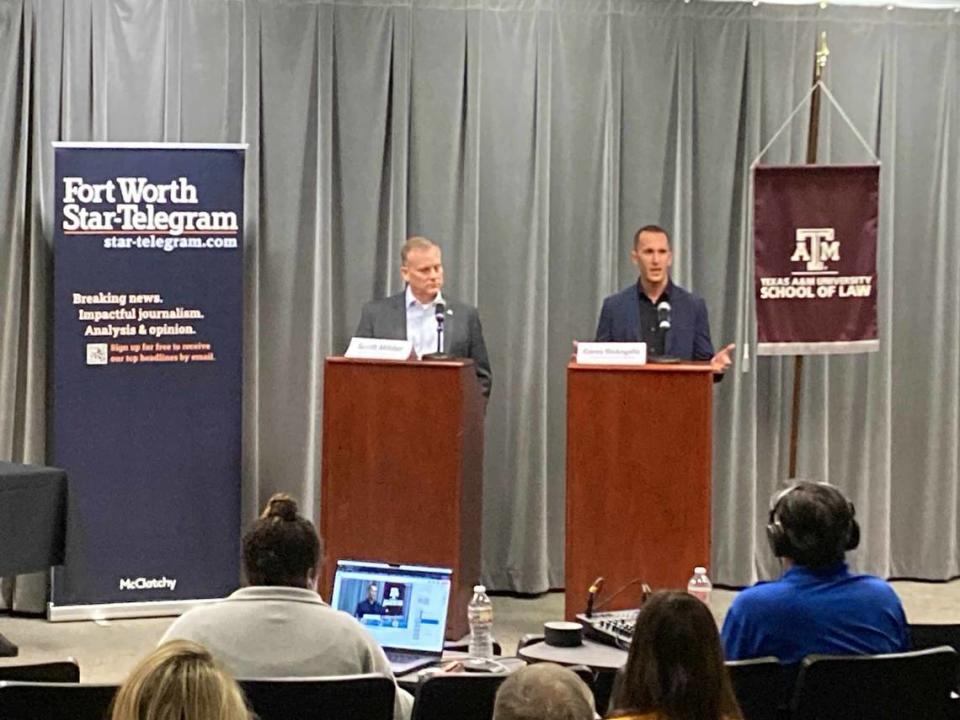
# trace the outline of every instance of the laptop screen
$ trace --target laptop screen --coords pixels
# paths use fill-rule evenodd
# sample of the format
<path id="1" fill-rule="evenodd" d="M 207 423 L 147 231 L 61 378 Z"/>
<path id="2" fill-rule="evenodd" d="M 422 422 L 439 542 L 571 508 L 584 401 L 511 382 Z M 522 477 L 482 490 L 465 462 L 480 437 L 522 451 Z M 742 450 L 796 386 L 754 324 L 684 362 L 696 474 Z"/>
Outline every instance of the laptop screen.
<path id="1" fill-rule="evenodd" d="M 337 565 L 331 604 L 335 608 L 353 615 L 363 624 L 381 646 L 387 648 L 438 653 L 442 652 L 451 585 L 451 569 L 341 560 Z"/>

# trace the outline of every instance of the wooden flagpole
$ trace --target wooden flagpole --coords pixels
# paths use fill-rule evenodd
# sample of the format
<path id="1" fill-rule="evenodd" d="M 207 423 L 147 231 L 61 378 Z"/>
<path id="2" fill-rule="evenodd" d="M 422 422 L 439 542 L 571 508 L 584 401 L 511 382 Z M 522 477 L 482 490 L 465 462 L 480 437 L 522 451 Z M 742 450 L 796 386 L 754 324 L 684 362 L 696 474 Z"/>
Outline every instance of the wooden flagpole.
<path id="1" fill-rule="evenodd" d="M 826 41 L 826 32 L 821 32 L 815 54 L 813 70 L 813 88 L 808 126 L 808 136 L 806 158 L 806 164 L 813 165 L 817 163 L 821 91 L 820 84 L 829 53 Z M 797 457 L 802 383 L 803 379 L 804 355 L 795 356 L 790 431 L 788 477 L 793 480 L 797 474 Z"/>

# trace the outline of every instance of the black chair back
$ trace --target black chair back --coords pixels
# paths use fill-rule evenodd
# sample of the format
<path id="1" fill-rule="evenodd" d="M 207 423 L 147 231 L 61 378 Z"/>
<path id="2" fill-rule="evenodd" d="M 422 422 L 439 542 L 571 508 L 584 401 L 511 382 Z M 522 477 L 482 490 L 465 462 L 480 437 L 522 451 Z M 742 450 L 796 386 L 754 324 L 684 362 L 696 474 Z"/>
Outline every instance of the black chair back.
<path id="1" fill-rule="evenodd" d="M 945 646 L 950 646 L 960 654 L 960 624 L 909 624 L 909 630 L 912 641 L 912 649 L 917 650 Z"/>
<path id="2" fill-rule="evenodd" d="M 568 668 L 573 672 L 592 690 L 597 678 L 597 674 L 595 670 L 583 664 L 568 666 Z"/>
<path id="3" fill-rule="evenodd" d="M 763 657 L 755 659 L 728 661 L 726 667 L 739 705 L 742 711 L 744 720 L 780 720 L 786 716 L 790 695 L 790 685 L 795 668 L 786 668 L 774 657 Z"/>
<path id="4" fill-rule="evenodd" d="M 544 641 L 545 637 L 543 634 L 528 633 L 521 636 L 522 637 L 518 640 L 517 651 L 516 655 L 520 655 L 520 650 L 527 646 L 535 643 Z"/>
<path id="5" fill-rule="evenodd" d="M 11 681 L 0 683 L 0 717 L 4 720 L 36 720 L 41 717 L 45 720 L 104 720 L 109 717 L 110 704 L 117 690 L 116 685 L 64 683 L 35 683 Z"/>
<path id="6" fill-rule="evenodd" d="M 942 647 L 897 654 L 858 656 L 835 656 L 813 655 L 805 658 L 801 664 L 790 709 L 795 720 L 901 720 L 908 718 L 939 720 L 952 717 L 950 694 L 956 678 L 960 657 L 952 648 Z"/>
<path id="7" fill-rule="evenodd" d="M 909 630 L 912 641 L 912 649 L 917 650 L 945 646 L 950 646 L 960 654 L 960 624 L 909 624 Z M 958 675 L 956 682 L 955 689 L 960 688 L 960 668 L 958 668 Z"/>
<path id="8" fill-rule="evenodd" d="M 250 707 L 260 720 L 392 720 L 396 688 L 393 680 L 381 675 L 363 675 L 303 678 L 270 678 L 242 679 L 238 681 L 246 696 Z"/>
<path id="9" fill-rule="evenodd" d="M 77 661 L 71 657 L 66 660 L 24 665 L 10 665 L 0 666 L 0 681 L 44 682 L 57 683 L 80 683 L 80 670 Z"/>
<path id="10" fill-rule="evenodd" d="M 449 720 L 453 718 L 457 720 L 491 720 L 497 691 L 500 685 L 506 678 L 507 674 L 486 674 L 460 673 L 430 676 L 417 685 L 412 720 Z"/>
<path id="11" fill-rule="evenodd" d="M 927 648 L 949 646 L 960 653 L 960 625 L 914 623 L 909 625 L 910 637 L 914 650 L 926 650 Z"/>

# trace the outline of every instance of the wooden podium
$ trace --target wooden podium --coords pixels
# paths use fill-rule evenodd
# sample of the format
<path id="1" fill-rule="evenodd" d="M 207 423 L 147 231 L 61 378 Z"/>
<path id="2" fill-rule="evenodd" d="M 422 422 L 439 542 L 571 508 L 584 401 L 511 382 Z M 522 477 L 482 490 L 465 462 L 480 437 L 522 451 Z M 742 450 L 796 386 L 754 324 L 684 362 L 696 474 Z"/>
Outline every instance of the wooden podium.
<path id="1" fill-rule="evenodd" d="M 713 374 L 707 364 L 650 364 L 642 366 L 600 366 L 569 363 L 567 371 L 567 448 L 566 471 L 565 615 L 568 619 L 585 610 L 588 587 L 598 575 L 606 579 L 597 599 L 598 603 L 635 579 L 649 584 L 653 589 L 684 588 L 696 565 L 708 566 L 710 557 L 712 417 Z M 641 593 L 638 583 L 603 606 L 604 611 L 638 607 Z"/>
<path id="2" fill-rule="evenodd" d="M 321 585 L 325 597 L 330 598 L 337 559 L 382 561 L 450 567 L 454 572 L 446 636 L 458 639 L 467 633 L 466 611 L 473 587 L 480 579 L 484 402 L 471 360 L 436 362 L 359 360 L 330 356 L 325 363 L 321 505 L 321 532 L 326 546 Z"/>

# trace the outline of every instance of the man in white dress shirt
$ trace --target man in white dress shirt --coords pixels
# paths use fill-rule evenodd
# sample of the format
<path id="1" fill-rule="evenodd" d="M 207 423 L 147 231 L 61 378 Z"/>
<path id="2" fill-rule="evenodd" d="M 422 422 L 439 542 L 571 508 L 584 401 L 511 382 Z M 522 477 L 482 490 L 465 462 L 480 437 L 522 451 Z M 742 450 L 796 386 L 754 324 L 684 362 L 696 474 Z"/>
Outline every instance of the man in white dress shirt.
<path id="1" fill-rule="evenodd" d="M 443 297 L 443 271 L 441 249 L 435 244 L 423 236 L 413 236 L 407 240 L 401 250 L 401 275 L 406 284 L 404 291 L 383 299 L 372 301 L 364 306 L 355 336 L 360 337 L 411 340 L 418 358 L 437 352 L 437 306 L 442 303 L 444 307 L 443 347 L 438 350 L 451 356 L 473 359 L 478 381 L 484 396 L 489 397 L 492 381 L 492 375 L 477 308 Z"/>

